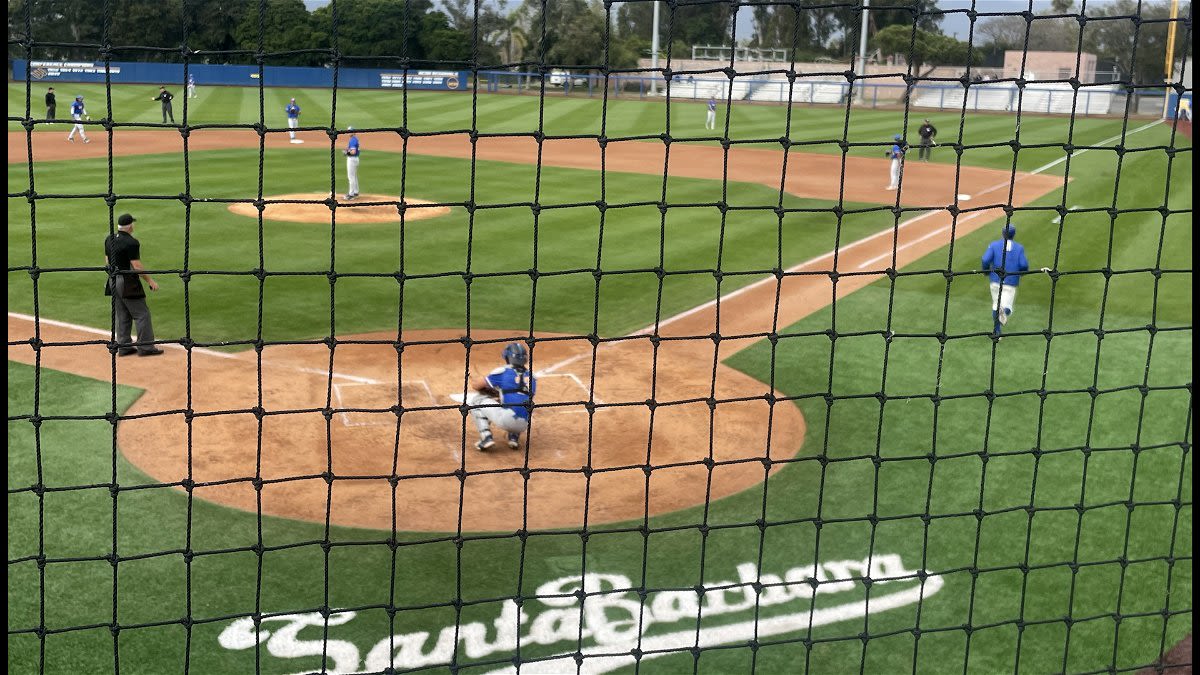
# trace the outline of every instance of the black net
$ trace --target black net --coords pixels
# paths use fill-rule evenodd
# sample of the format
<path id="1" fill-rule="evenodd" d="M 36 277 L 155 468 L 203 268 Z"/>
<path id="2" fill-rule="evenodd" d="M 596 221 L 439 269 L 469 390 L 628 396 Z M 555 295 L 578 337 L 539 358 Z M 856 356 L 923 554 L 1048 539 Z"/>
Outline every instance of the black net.
<path id="1" fill-rule="evenodd" d="M 9 669 L 13 672 L 1006 672 L 1191 672 L 1191 472 L 1191 5 L 1151 2 L 615 2 L 328 2 L 14 2 L 9 3 Z M 41 85 L 60 82 L 103 93 L 92 100 L 41 114 Z M 245 79 L 208 85 L 222 67 Z M 358 194 L 359 136 L 366 185 Z"/>

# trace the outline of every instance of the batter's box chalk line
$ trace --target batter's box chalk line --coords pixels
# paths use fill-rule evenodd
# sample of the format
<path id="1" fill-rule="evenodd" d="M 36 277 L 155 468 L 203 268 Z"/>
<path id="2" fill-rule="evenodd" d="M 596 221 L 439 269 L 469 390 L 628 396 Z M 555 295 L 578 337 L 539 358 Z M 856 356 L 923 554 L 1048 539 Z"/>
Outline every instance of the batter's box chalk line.
<path id="1" fill-rule="evenodd" d="M 560 373 L 542 372 L 540 373 L 535 373 L 534 377 L 539 380 L 551 378 L 564 378 L 574 383 L 583 394 L 585 401 L 590 393 L 589 389 L 582 381 L 579 377 L 571 373 Z M 553 410 L 560 414 L 586 414 L 586 410 L 579 410 L 569 409 L 562 407 L 555 407 L 547 410 Z M 446 395 L 450 400 L 460 404 L 465 401 L 463 393 L 452 393 Z M 603 405 L 604 402 L 597 397 L 593 396 L 591 400 L 595 404 Z"/>
<path id="2" fill-rule="evenodd" d="M 377 404 L 363 405 L 347 405 L 343 390 L 352 388 L 371 387 L 385 387 L 389 393 L 388 399 L 399 403 L 400 397 L 396 396 L 396 385 L 374 381 L 366 382 L 339 383 L 333 385 L 333 391 L 339 408 L 356 407 L 386 407 Z M 391 426 L 394 422 L 389 419 L 384 421 L 385 417 L 377 413 L 368 413 L 343 410 L 338 413 L 344 426 L 351 427 L 376 426 Z M 421 378 L 413 380 L 401 380 L 401 393 L 406 392 L 405 385 L 410 385 L 418 391 L 423 391 L 428 398 L 428 405 L 437 405 L 437 400 L 427 382 Z M 357 417 L 364 417 L 369 421 L 358 421 Z M 403 399 L 411 401 L 411 396 L 406 394 Z"/>

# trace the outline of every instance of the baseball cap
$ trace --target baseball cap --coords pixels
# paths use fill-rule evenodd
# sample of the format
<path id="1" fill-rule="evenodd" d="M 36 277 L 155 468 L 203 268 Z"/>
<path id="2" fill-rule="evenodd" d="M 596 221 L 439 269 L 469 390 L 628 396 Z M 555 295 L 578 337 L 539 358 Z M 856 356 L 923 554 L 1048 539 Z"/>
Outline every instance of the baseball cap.
<path id="1" fill-rule="evenodd" d="M 82 100 L 84 97 L 81 95 L 77 95 L 75 98 L 78 100 Z"/>
<path id="2" fill-rule="evenodd" d="M 898 134 L 894 136 L 894 140 L 902 140 L 902 136 L 899 134 Z"/>
<path id="3" fill-rule="evenodd" d="M 131 215 L 127 213 L 119 216 L 118 219 L 118 226 L 123 227 L 127 226 L 135 222 L 137 220 Z"/>
<path id="4" fill-rule="evenodd" d="M 1007 239 L 1014 239 L 1016 234 L 1016 229 L 1014 225 L 1010 224 L 1006 224 L 1003 229 L 1003 236 Z"/>
<path id="5" fill-rule="evenodd" d="M 349 131 L 354 131 L 354 127 L 352 126 L 348 126 L 347 129 Z"/>

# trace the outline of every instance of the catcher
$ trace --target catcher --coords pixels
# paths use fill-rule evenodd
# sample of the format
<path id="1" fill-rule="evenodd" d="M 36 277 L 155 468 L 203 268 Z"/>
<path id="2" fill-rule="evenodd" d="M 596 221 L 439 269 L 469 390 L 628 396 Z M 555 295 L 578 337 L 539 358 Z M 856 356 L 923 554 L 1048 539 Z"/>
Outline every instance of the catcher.
<path id="1" fill-rule="evenodd" d="M 536 379 L 527 369 L 528 353 L 526 348 L 518 343 L 510 343 L 504 349 L 502 354 L 506 365 L 499 367 L 473 384 L 474 392 L 466 398 L 480 435 L 480 441 L 474 446 L 481 451 L 491 450 L 495 445 L 492 433 L 493 426 L 506 432 L 508 447 L 515 450 L 520 446 L 520 435 L 528 430 L 533 397 L 536 390 Z"/>

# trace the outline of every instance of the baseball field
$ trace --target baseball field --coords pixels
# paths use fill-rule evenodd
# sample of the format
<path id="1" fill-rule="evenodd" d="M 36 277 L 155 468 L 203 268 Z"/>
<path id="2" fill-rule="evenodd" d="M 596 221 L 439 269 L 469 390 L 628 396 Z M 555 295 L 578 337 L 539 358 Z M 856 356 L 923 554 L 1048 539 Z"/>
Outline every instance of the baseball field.
<path id="1" fill-rule="evenodd" d="M 25 129 L 27 86 L 9 82 L 9 672 L 517 672 L 571 672 L 956 673 L 1132 671 L 1150 664 L 1192 630 L 1191 138 L 1160 120 L 931 113 L 941 143 L 928 164 L 908 158 L 900 191 L 885 191 L 892 134 L 914 136 L 925 112 L 722 104 L 716 132 L 704 131 L 704 103 L 447 93 L 261 89 L 205 86 L 187 104 L 188 137 L 161 127 L 155 87 L 81 85 L 59 91 L 59 112 L 78 93 L 88 102 L 91 143 L 66 143 L 67 123 Z M 479 454 L 462 399 L 469 374 L 487 373 L 510 341 L 527 342 L 540 389 L 526 448 Z M 148 298 L 163 357 L 118 359 L 108 348 L 112 326 L 102 245 L 118 213 L 135 214 L 143 261 L 162 286 Z M 1002 341 L 995 340 L 981 255 L 1008 219 L 1038 272 L 1024 278 Z M 362 199 L 347 202 L 343 149 L 348 125 L 360 131 Z M 302 120 L 304 144 L 288 144 L 282 107 L 295 96 Z M 103 130 L 100 119 L 147 126 Z M 224 128 L 263 122 L 271 132 Z"/>

